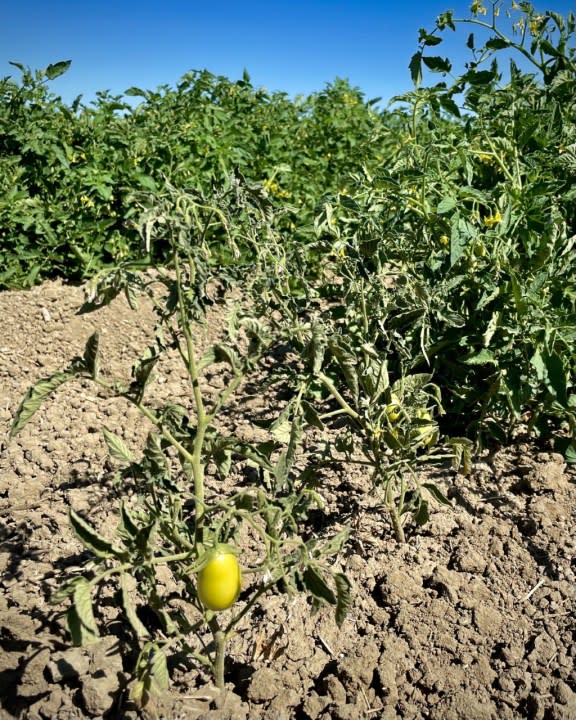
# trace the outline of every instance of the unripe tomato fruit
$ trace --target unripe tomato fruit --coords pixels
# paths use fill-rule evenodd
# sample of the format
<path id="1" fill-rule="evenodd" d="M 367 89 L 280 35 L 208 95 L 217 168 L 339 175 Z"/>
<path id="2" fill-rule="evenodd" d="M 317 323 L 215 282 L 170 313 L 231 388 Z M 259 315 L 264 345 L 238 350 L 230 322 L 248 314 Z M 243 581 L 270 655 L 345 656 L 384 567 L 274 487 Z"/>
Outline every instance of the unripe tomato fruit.
<path id="1" fill-rule="evenodd" d="M 397 421 L 400 417 L 401 409 L 400 401 L 397 395 L 393 394 L 391 396 L 391 401 L 386 407 L 386 414 L 389 420 L 393 423 Z"/>
<path id="2" fill-rule="evenodd" d="M 430 446 L 434 444 L 438 441 L 438 434 L 436 426 L 432 423 L 425 425 L 420 425 L 414 432 L 413 436 L 415 440 L 420 440 L 420 444 L 426 446 Z M 432 414 L 426 409 L 420 408 L 416 410 L 416 417 L 421 420 L 432 421 Z"/>
<path id="3" fill-rule="evenodd" d="M 241 587 L 241 572 L 237 558 L 228 548 L 217 546 L 212 552 L 208 562 L 198 573 L 197 586 L 198 596 L 205 608 L 215 611 L 220 611 L 230 608 L 238 598 Z"/>

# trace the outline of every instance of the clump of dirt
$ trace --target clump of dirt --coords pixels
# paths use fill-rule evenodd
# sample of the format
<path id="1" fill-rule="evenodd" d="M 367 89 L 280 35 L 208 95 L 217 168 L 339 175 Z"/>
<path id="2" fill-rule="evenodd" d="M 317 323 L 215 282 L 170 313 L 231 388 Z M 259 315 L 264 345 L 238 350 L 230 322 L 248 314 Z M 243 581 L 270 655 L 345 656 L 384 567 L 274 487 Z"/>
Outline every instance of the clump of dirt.
<path id="1" fill-rule="evenodd" d="M 415 720 L 507 719 L 572 720 L 576 717 L 576 636 L 574 618 L 576 587 L 576 473 L 558 454 L 525 442 L 481 457 L 468 478 L 446 471 L 434 478 L 454 504 L 435 510 L 429 524 L 412 534 L 405 547 L 394 542 L 386 519 L 363 491 L 362 478 L 333 475 L 323 493 L 354 530 L 341 562 L 352 583 L 354 606 L 340 629 L 329 607 L 313 615 L 305 598 L 269 594 L 230 642 L 229 690 L 218 694 L 201 668 L 184 658 L 174 663 L 172 688 L 157 702 L 156 715 L 165 718 L 342 720 L 364 718 Z M 78 382 L 57 392 L 18 437 L 6 442 L 15 409 L 31 384 L 65 366 L 95 330 L 100 330 L 105 372 L 126 377 L 151 338 L 154 316 L 147 303 L 134 312 L 121 297 L 93 314 L 76 315 L 83 298 L 81 289 L 52 281 L 30 291 L 0 294 L 3 333 L 0 342 L 0 574 L 0 696 L 3 718 L 139 718 L 128 697 L 132 658 L 121 656 L 115 607 L 109 607 L 106 633 L 99 643 L 88 648 L 71 647 L 65 631 L 64 609 L 48 605 L 48 596 L 66 574 L 83 565 L 88 557 L 70 530 L 67 515 L 70 506 L 103 528 L 116 512 L 119 490 L 110 480 L 115 470 L 101 432 L 105 426 L 136 447 L 148 430 L 137 410 L 118 400 L 99 397 L 89 383 Z M 168 359 L 157 372 L 155 393 L 159 400 L 190 397 L 176 358 Z M 212 314 L 204 342 L 217 336 L 224 317 Z M 256 394 L 248 410 L 265 413 L 269 397 Z M 251 425 L 239 414 L 234 432 L 249 436 Z M 208 379 L 218 388 L 218 375 Z"/>

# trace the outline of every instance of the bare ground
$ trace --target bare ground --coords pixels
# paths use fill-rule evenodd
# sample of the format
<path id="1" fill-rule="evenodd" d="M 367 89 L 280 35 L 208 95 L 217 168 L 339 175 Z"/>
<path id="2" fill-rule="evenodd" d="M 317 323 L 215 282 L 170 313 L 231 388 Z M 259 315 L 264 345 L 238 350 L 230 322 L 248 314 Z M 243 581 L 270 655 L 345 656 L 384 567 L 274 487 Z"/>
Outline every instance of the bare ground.
<path id="1" fill-rule="evenodd" d="M 174 667 L 172 688 L 158 701 L 157 716 L 168 718 L 308 720 L 375 718 L 386 720 L 576 720 L 576 630 L 574 610 L 576 591 L 576 473 L 558 454 L 524 442 L 478 458 L 468 478 L 448 472 L 436 480 L 453 501 L 453 507 L 436 509 L 428 526 L 413 533 L 405 547 L 394 543 L 386 519 L 367 501 L 361 477 L 334 476 L 324 491 L 328 504 L 353 525 L 352 538 L 341 561 L 353 584 L 353 607 L 342 628 L 337 628 L 330 607 L 312 615 L 305 598 L 269 594 L 232 640 L 227 675 L 230 690 L 218 696 L 202 670 L 187 662 Z M 72 507 L 104 528 L 115 516 L 119 490 L 109 481 L 115 466 L 108 456 L 101 430 L 104 426 L 123 436 L 127 443 L 139 443 L 145 430 L 137 411 L 119 401 L 98 398 L 89 384 L 77 383 L 57 393 L 14 441 L 6 440 L 13 415 L 30 384 L 64 367 L 96 329 L 101 330 L 106 372 L 125 376 L 145 347 L 154 319 L 148 306 L 133 313 L 121 299 L 91 315 L 75 315 L 83 297 L 81 289 L 50 282 L 29 292 L 0 293 L 2 328 L 0 352 L 0 718 L 139 718 L 129 699 L 130 659 L 120 655 L 115 630 L 115 608 L 108 608 L 109 620 L 103 641 L 87 650 L 69 645 L 61 607 L 48 605 L 48 597 L 59 581 L 85 562 L 86 556 L 70 529 L 66 512 Z M 187 391 L 177 366 L 163 365 L 156 379 L 158 398 L 183 397 Z M 266 397 L 256 397 L 247 411 L 265 412 Z M 250 432 L 244 413 L 233 429 L 239 434 Z M 218 333 L 219 317 L 212 317 L 208 335 Z"/>

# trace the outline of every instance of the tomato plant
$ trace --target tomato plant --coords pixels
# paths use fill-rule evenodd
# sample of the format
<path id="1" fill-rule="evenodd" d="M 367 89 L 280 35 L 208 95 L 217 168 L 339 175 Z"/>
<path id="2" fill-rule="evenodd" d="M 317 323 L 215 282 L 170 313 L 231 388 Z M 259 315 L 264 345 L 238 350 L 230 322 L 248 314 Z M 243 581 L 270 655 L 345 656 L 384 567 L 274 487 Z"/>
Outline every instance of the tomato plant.
<path id="1" fill-rule="evenodd" d="M 135 406 L 151 427 L 140 459 L 136 459 L 121 437 L 105 429 L 104 435 L 112 456 L 125 466 L 118 476 L 125 483 L 137 483 L 139 502 L 135 505 L 124 498 L 119 508 L 120 519 L 116 541 L 103 536 L 72 508 L 69 517 L 76 535 L 94 555 L 93 570 L 65 581 L 53 600 L 71 600 L 67 626 L 74 641 L 83 645 L 99 638 L 95 588 L 117 578 L 123 613 L 135 641 L 140 645 L 132 696 L 145 706 L 155 690 L 167 685 L 167 653 L 177 647 L 211 669 L 217 686 L 224 688 L 226 641 L 266 591 L 307 592 L 314 606 L 334 605 L 339 624 L 344 618 L 351 602 L 349 581 L 333 564 L 349 536 L 346 527 L 322 543 L 314 537 L 305 540 L 303 524 L 312 508 L 322 509 L 322 500 L 314 488 L 314 468 L 297 469 L 299 421 L 292 422 L 287 438 L 254 445 L 217 430 L 215 419 L 249 375 L 257 371 L 262 354 L 270 349 L 271 340 L 258 317 L 241 318 L 237 308 L 232 312 L 228 335 L 198 357 L 196 338 L 209 304 L 214 302 L 207 285 L 214 268 L 210 251 L 210 240 L 217 235 L 235 254 L 237 232 L 245 243 L 257 244 L 262 227 L 275 234 L 266 198 L 234 177 L 227 186 L 210 198 L 167 186 L 163 194 L 139 194 L 133 202 L 142 204 L 138 224 L 145 245 L 162 242 L 171 255 L 171 263 L 150 276 L 134 272 L 132 265 L 100 273 L 87 288 L 86 302 L 80 310 L 85 313 L 112 301 L 121 291 L 135 307 L 140 293 L 148 295 L 158 314 L 155 341 L 134 365 L 130 382 L 106 378 L 100 371 L 99 336 L 89 337 L 83 356 L 74 359 L 66 369 L 36 384 L 24 399 L 13 421 L 12 436 L 20 431 L 54 389 L 75 378 L 84 378 Z M 189 408 L 173 401 L 159 406 L 151 395 L 154 368 L 164 351 L 178 352 L 190 382 Z M 236 473 L 249 462 L 261 469 L 262 484 L 245 483 L 223 495 L 221 483 L 231 472 L 233 455 Z M 168 602 L 157 573 L 166 567 L 193 620 Z M 243 529 L 252 539 L 251 564 L 242 569 L 247 582 L 242 597 L 240 563 L 230 547 L 238 548 Z M 217 363 L 226 382 L 216 397 L 207 396 L 202 373 Z M 206 630 L 213 636 L 213 652 L 204 652 L 190 640 L 191 632 L 204 647 Z M 157 627 L 144 624 L 137 609 L 145 607 L 157 618 Z M 209 463 L 215 466 L 219 483 L 205 473 Z"/>

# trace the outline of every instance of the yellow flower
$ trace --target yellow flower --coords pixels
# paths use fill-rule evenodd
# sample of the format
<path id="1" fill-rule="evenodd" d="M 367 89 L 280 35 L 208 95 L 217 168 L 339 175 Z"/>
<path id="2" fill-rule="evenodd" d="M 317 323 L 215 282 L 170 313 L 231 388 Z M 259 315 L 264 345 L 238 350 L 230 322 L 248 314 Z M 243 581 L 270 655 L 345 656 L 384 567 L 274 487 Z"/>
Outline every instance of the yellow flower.
<path id="1" fill-rule="evenodd" d="M 450 241 L 448 236 L 444 234 L 445 235 L 441 235 L 439 239 L 439 243 L 443 246 L 447 246 L 448 245 Z"/>
<path id="2" fill-rule="evenodd" d="M 471 12 L 475 15 L 480 14 L 480 15 L 484 15 L 488 14 L 486 9 L 482 4 L 481 0 L 474 0 L 470 8 Z"/>
<path id="3" fill-rule="evenodd" d="M 80 198 L 80 203 L 86 207 L 94 207 L 94 202 L 89 196 L 85 195 L 81 195 Z"/>
<path id="4" fill-rule="evenodd" d="M 502 217 L 499 211 L 498 210 L 495 214 L 484 218 L 484 224 L 489 228 L 491 228 L 502 221 Z"/>
<path id="5" fill-rule="evenodd" d="M 267 192 L 279 198 L 290 198 L 290 192 L 286 190 L 281 189 L 279 185 L 273 180 L 266 178 L 262 183 Z"/>
<path id="6" fill-rule="evenodd" d="M 541 15 L 536 15 L 529 21 L 529 25 L 530 33 L 534 36 L 539 35 L 541 31 L 543 23 L 544 17 Z"/>
<path id="7" fill-rule="evenodd" d="M 336 257 L 340 259 L 345 259 L 347 256 L 344 243 L 337 242 L 332 248 L 329 255 Z"/>
<path id="8" fill-rule="evenodd" d="M 479 154 L 478 152 L 478 157 L 481 162 L 487 164 L 491 164 L 494 162 L 494 158 L 492 154 L 490 153 L 480 152 Z"/>

